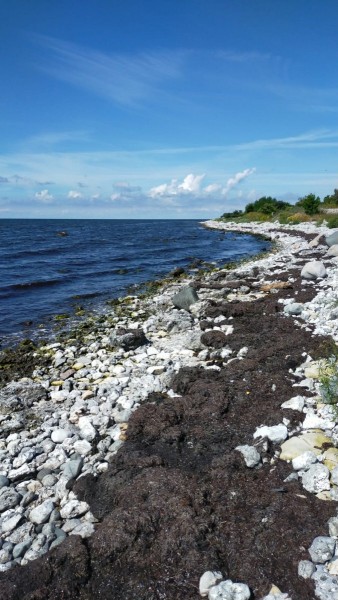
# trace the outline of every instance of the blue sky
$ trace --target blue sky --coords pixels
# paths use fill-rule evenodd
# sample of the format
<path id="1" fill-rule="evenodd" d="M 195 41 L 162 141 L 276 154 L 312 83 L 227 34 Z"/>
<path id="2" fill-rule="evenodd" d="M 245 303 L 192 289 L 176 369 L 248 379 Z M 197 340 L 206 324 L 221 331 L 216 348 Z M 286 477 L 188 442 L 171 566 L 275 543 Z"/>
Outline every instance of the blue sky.
<path id="1" fill-rule="evenodd" d="M 292 201 L 312 191 L 323 197 L 338 186 L 338 47 L 337 40 L 338 6 L 337 0 L 141 0 L 71 0 L 11 0 L 0 5 L 0 60 L 1 80 L 0 109 L 0 217 L 103 218 L 208 218 L 239 207 L 265 194 Z"/>

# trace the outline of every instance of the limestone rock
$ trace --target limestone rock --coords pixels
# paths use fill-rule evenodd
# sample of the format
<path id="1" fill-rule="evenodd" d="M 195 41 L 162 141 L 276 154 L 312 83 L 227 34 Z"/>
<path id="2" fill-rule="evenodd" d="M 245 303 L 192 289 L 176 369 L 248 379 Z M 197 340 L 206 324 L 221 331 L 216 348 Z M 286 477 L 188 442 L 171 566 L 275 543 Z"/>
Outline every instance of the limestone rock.
<path id="1" fill-rule="evenodd" d="M 210 587 L 208 598 L 210 600 L 249 600 L 251 593 L 249 588 L 246 584 L 238 583 L 234 583 L 230 580 L 226 580 L 211 588 Z"/>
<path id="2" fill-rule="evenodd" d="M 332 440 L 321 431 L 317 431 L 307 432 L 299 436 L 295 436 L 284 442 L 281 446 L 282 451 L 280 457 L 283 460 L 291 460 L 307 451 L 313 451 L 317 455 L 321 454 L 321 449 L 324 444 L 332 444 Z"/>
<path id="3" fill-rule="evenodd" d="M 327 273 L 324 264 L 320 261 L 311 261 L 305 265 L 302 269 L 301 273 L 301 277 L 308 280 L 314 280 L 318 278 L 321 278 L 326 277 Z"/>
<path id="4" fill-rule="evenodd" d="M 293 315 L 300 315 L 302 312 L 303 308 L 303 304 L 294 302 L 289 304 L 288 304 L 284 307 L 284 311 L 286 314 Z"/>
<path id="5" fill-rule="evenodd" d="M 296 457 L 292 460 L 292 465 L 294 470 L 297 471 L 302 470 L 306 470 L 313 464 L 317 462 L 317 456 L 314 452 L 310 451 L 307 451 L 302 454 Z"/>
<path id="6" fill-rule="evenodd" d="M 29 520 L 36 524 L 40 524 L 44 523 L 48 521 L 49 517 L 55 506 L 52 500 L 46 500 L 41 504 L 32 509 L 29 515 Z"/>
<path id="7" fill-rule="evenodd" d="M 301 412 L 303 410 L 305 402 L 305 398 L 302 396 L 296 396 L 284 402 L 281 406 L 281 407 L 285 409 L 296 410 Z"/>
<path id="8" fill-rule="evenodd" d="M 335 540 L 330 537 L 326 536 L 317 536 L 313 541 L 309 549 L 309 553 L 313 562 L 319 564 L 323 564 L 329 560 L 331 560 L 334 554 L 336 544 Z"/>
<path id="9" fill-rule="evenodd" d="M 285 441 L 288 435 L 287 427 L 283 423 L 275 426 L 262 426 L 256 429 L 254 436 L 253 434 L 254 439 L 261 437 L 262 438 L 268 438 L 272 442 L 278 444 Z"/>
<path id="10" fill-rule="evenodd" d="M 312 493 L 318 493 L 323 491 L 330 490 L 330 480 L 329 482 L 330 473 L 329 469 L 325 465 L 319 464 L 315 464 L 310 466 L 308 470 L 302 475 L 302 483 L 304 488 L 308 491 Z"/>
<path id="11" fill-rule="evenodd" d="M 212 587 L 219 583 L 223 578 L 222 572 L 212 571 L 206 571 L 201 577 L 199 583 L 199 592 L 202 597 L 206 597 L 211 587 Z"/>
<path id="12" fill-rule="evenodd" d="M 328 256 L 337 257 L 338 255 L 338 243 L 333 245 L 329 248 L 329 249 L 326 254 Z"/>
<path id="13" fill-rule="evenodd" d="M 250 468 L 254 468 L 256 466 L 260 463 L 261 458 L 259 453 L 254 446 L 246 445 L 242 445 L 237 447 L 236 446 L 235 450 L 239 451 L 242 455 L 244 459 L 246 466 Z"/>
<path id="14" fill-rule="evenodd" d="M 299 562 L 298 569 L 298 575 L 304 579 L 310 579 L 315 570 L 315 566 L 314 565 L 311 561 L 307 560 L 303 560 Z"/>

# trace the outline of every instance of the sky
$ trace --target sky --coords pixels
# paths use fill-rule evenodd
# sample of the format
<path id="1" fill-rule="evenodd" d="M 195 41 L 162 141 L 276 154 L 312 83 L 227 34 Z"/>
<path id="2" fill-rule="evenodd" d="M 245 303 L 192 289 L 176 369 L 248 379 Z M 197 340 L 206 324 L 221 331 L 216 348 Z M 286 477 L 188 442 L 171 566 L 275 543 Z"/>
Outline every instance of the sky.
<path id="1" fill-rule="evenodd" d="M 338 46 L 337 42 L 338 0 L 141 0 L 32 0 L 0 0 L 0 218 L 211 218 L 246 205 L 264 194 L 292 202 L 311 192 L 323 197 L 338 187 Z"/>

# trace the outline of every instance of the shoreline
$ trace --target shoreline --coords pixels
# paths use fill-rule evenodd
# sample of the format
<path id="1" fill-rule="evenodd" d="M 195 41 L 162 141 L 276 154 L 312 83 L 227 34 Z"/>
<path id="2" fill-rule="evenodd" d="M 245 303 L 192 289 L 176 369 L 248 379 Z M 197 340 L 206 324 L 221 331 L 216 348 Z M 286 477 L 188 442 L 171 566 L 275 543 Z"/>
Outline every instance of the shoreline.
<path id="1" fill-rule="evenodd" d="M 13 588 L 15 578 L 27 576 L 27 569 L 36 569 L 50 559 L 46 551 L 52 547 L 54 556 L 64 556 L 73 546 L 78 553 L 103 538 L 105 526 L 99 521 L 110 518 L 96 496 L 95 488 L 108 484 L 109 472 L 126 459 L 128 447 L 137 452 L 145 451 L 138 422 L 144 412 L 151 423 L 163 404 L 170 412 L 170 404 L 180 403 L 186 392 L 193 394 L 188 378 L 202 371 L 212 379 L 222 378 L 222 373 L 247 365 L 250 374 L 250 346 L 231 347 L 241 312 L 274 302 L 275 314 L 299 330 L 306 343 L 310 342 L 312 326 L 317 335 L 338 339 L 338 323 L 326 319 L 330 297 L 329 287 L 335 283 L 335 262 L 327 258 L 328 278 L 300 285 L 299 275 L 301 263 L 315 255 L 321 258 L 325 250 L 322 246 L 310 248 L 307 240 L 319 233 L 331 234 L 332 230 L 310 224 L 283 227 L 268 223 L 241 225 L 208 221 L 206 225 L 219 229 L 271 236 L 278 247 L 261 258 L 253 258 L 231 269 L 221 269 L 168 283 L 147 300 L 127 296 L 122 312 L 94 332 L 89 330 L 83 338 L 50 344 L 38 350 L 51 364 L 42 364 L 33 371 L 33 381 L 22 381 L 21 390 L 11 388 L 7 395 L 0 389 L 1 399 L 8 403 L 8 413 L 3 413 L 7 436 L 1 447 L 3 469 L 1 473 L 9 482 L 0 489 L 0 505 L 2 496 L 10 498 L 8 506 L 0 515 L 6 547 L 2 546 L 0 588 L 8 598 L 19 598 Z M 307 366 L 290 363 L 294 379 L 312 381 L 312 388 L 300 387 L 297 394 L 305 393 L 301 415 L 290 408 L 283 409 L 290 423 L 257 423 L 255 427 L 284 425 L 285 440 L 270 440 L 265 430 L 266 448 L 249 439 L 249 429 L 243 435 L 243 445 L 255 447 L 260 457 L 253 469 L 242 464 L 241 452 L 232 452 L 236 457 L 236 469 L 243 469 L 243 478 L 255 473 L 259 478 L 269 465 L 283 473 L 288 463 L 279 459 L 279 444 L 303 432 L 299 419 L 304 417 L 318 429 L 325 424 L 325 433 L 334 429 L 330 407 L 319 408 L 310 399 L 317 393 L 315 376 L 303 375 L 315 362 L 309 358 Z M 187 286 L 197 293 L 188 311 L 175 309 L 171 298 Z M 187 595 L 186 575 L 179 574 L 176 585 L 174 598 L 198 598 L 195 565 L 189 586 L 194 586 L 194 596 Z M 175 458 L 175 468 L 180 473 L 185 462 L 200 460 L 192 447 L 177 442 L 182 462 Z M 208 551 L 211 564 L 201 560 L 199 576 L 205 571 L 218 568 L 211 547 Z M 170 468 L 167 432 L 158 438 L 166 447 L 166 455 L 156 467 Z M 305 308 L 293 316 L 285 314 L 285 309 L 298 301 Z M 261 289 L 271 278 L 282 282 L 285 275 L 284 287 Z M 78 583 L 77 591 L 71 591 L 69 598 L 90 598 Z M 311 582 L 304 580 L 305 592 L 296 598 L 311 599 Z M 253 589 L 256 598 L 270 589 L 255 589 L 252 581 L 240 579 Z M 324 488 L 317 493 L 332 492 L 327 474 Z M 12 397 L 23 395 L 21 406 L 14 405 Z M 321 500 L 318 496 L 311 506 L 316 513 Z M 126 582 L 119 592 L 132 596 Z M 44 597 L 54 599 L 50 587 L 48 583 Z M 28 566 L 12 570 L 13 562 Z M 238 579 L 236 569 L 226 577 Z M 56 573 L 52 584 L 58 586 L 60 579 Z M 204 405 L 199 397 L 201 414 L 207 409 Z M 29 593 L 39 585 L 32 580 Z M 290 580 L 293 586 L 298 575 L 292 574 Z M 302 475 L 293 483 L 302 486 Z M 320 565 L 318 561 L 315 573 L 322 573 Z M 140 598 L 153 598 L 144 591 Z M 325 514 L 330 512 L 326 501 Z M 298 235 L 302 229 L 306 238 Z M 290 301 L 294 289 L 296 298 Z M 37 475 L 45 470 L 44 478 Z M 88 580 L 96 581 L 93 574 Z M 267 415 L 268 422 L 274 415 Z"/>

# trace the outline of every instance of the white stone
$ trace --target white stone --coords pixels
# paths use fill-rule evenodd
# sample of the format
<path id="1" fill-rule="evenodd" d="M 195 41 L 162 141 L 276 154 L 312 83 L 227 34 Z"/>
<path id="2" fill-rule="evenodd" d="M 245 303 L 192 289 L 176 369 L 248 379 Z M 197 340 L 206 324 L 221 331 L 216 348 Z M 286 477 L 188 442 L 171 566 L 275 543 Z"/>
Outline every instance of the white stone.
<path id="1" fill-rule="evenodd" d="M 304 429 L 333 429 L 335 426 L 335 422 L 328 419 L 325 419 L 319 416 L 312 411 L 308 412 L 303 422 L 302 427 Z"/>
<path id="2" fill-rule="evenodd" d="M 92 424 L 90 419 L 85 416 L 83 416 L 79 418 L 78 425 L 80 430 L 80 434 L 83 439 L 85 439 L 90 442 L 94 440 L 96 436 L 96 431 Z"/>
<path id="3" fill-rule="evenodd" d="M 246 584 L 238 583 L 234 583 L 230 580 L 226 580 L 211 588 L 210 587 L 208 598 L 210 600 L 247 600 L 251 597 L 251 593 L 249 588 Z"/>
<path id="4" fill-rule="evenodd" d="M 212 587 L 219 583 L 223 578 L 222 572 L 212 571 L 206 571 L 201 577 L 199 583 L 199 592 L 202 597 L 206 597 L 211 587 Z"/>
<path id="5" fill-rule="evenodd" d="M 324 264 L 320 261 L 310 261 L 309 263 L 305 264 L 303 268 L 302 267 L 301 276 L 302 278 L 311 280 L 325 277 L 327 274 Z"/>
<path id="6" fill-rule="evenodd" d="M 302 396 L 298 395 L 284 402 L 281 406 L 282 408 L 287 409 L 301 411 L 303 410 L 305 402 L 305 398 Z"/>
<path id="7" fill-rule="evenodd" d="M 329 482 L 330 473 L 329 469 L 325 465 L 319 464 L 315 464 L 310 466 L 306 472 L 302 474 L 302 483 L 304 488 L 308 491 L 312 493 L 318 493 L 324 491 L 330 490 L 330 480 Z"/>
<path id="8" fill-rule="evenodd" d="M 74 443 L 74 450 L 81 455 L 85 456 L 89 454 L 91 452 L 92 448 L 91 443 L 84 439 L 80 440 L 79 440 Z"/>
<path id="9" fill-rule="evenodd" d="M 61 508 L 60 513 L 61 517 L 65 519 L 70 519 L 81 516 L 86 513 L 89 509 L 88 503 L 75 500 L 70 500 Z"/>
<path id="10" fill-rule="evenodd" d="M 51 437 L 52 441 L 56 443 L 62 443 L 68 436 L 69 438 L 69 432 L 63 429 L 57 429 L 52 432 Z"/>
<path id="11" fill-rule="evenodd" d="M 286 440 L 288 433 L 287 428 L 284 424 L 280 424 L 275 426 L 262 426 L 256 429 L 254 436 L 253 434 L 254 439 L 259 438 L 268 438 L 271 442 L 279 444 Z"/>
<path id="12" fill-rule="evenodd" d="M 297 471 L 302 470 L 307 470 L 311 465 L 317 462 L 317 456 L 311 451 L 307 451 L 293 459 L 292 462 L 293 469 Z"/>

